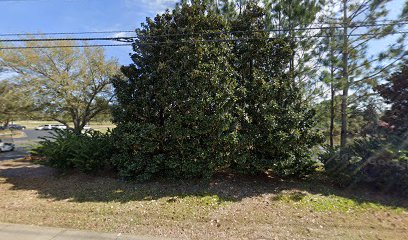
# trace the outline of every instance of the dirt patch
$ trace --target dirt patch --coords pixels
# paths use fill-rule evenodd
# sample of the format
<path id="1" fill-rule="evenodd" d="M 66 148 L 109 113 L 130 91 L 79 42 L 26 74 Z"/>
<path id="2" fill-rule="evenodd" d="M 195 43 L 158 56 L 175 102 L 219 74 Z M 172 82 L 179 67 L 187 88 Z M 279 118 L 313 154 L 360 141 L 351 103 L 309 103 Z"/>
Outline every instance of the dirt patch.
<path id="1" fill-rule="evenodd" d="M 35 164 L 31 161 L 23 158 L 24 159 L 16 160 L 4 161 L 0 163 L 0 177 L 7 178 L 20 178 L 24 179 L 35 178 L 47 178 L 55 176 L 57 170 L 41 165 Z"/>
<path id="2" fill-rule="evenodd" d="M 319 181 L 285 181 L 263 177 L 254 178 L 239 176 L 221 175 L 209 182 L 193 181 L 160 181 L 141 184 L 125 182 L 116 179 L 97 177 L 81 174 L 59 175 L 53 169 L 33 164 L 28 161 L 6 161 L 0 163 L 0 222 L 4 222 L 73 228 L 99 231 L 128 233 L 185 239 L 406 239 L 408 222 L 407 200 L 372 192 L 338 190 L 329 184 L 323 184 Z"/>

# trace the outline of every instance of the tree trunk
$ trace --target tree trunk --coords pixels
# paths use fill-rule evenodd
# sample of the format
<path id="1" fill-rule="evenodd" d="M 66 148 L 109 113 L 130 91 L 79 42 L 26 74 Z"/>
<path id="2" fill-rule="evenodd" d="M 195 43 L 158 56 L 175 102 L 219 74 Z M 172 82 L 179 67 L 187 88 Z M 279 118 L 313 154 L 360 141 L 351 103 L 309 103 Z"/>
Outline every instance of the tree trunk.
<path id="1" fill-rule="evenodd" d="M 73 117 L 74 128 L 73 129 L 74 133 L 79 134 L 81 134 L 83 127 L 81 123 L 81 121 L 79 117 Z"/>
<path id="2" fill-rule="evenodd" d="M 331 94 L 330 113 L 330 128 L 329 132 L 330 138 L 330 147 L 333 148 L 334 146 L 334 128 L 335 110 L 334 106 L 335 100 L 334 79 L 334 51 L 333 42 L 331 41 L 335 40 L 331 37 L 334 35 L 333 28 L 330 30 L 331 35 L 329 44 L 330 48 L 330 86 Z"/>
<path id="3" fill-rule="evenodd" d="M 347 115 L 348 99 L 349 83 L 348 60 L 349 55 L 348 54 L 348 28 L 347 5 L 347 0 L 343 0 L 343 22 L 344 26 L 343 37 L 343 59 L 342 57 L 343 63 L 343 89 L 341 107 L 341 141 L 340 146 L 343 150 L 347 143 Z"/>
<path id="4" fill-rule="evenodd" d="M 334 82 L 334 70 L 333 63 L 330 64 L 332 64 L 331 69 L 331 81 L 330 85 L 331 91 L 331 97 L 330 116 L 330 145 L 333 149 L 334 145 L 334 122 L 335 114 L 334 103 L 335 99 Z"/>
<path id="5" fill-rule="evenodd" d="M 10 122 L 10 118 L 8 118 L 10 117 L 6 118 L 4 123 L 4 127 L 8 127 L 8 126 Z"/>

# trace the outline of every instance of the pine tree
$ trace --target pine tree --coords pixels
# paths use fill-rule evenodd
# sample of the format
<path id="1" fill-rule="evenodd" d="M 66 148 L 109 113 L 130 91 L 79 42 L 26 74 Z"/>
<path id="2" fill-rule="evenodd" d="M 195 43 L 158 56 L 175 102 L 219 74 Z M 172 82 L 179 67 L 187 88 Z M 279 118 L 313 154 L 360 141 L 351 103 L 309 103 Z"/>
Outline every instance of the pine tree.
<path id="1" fill-rule="evenodd" d="M 378 57 L 368 55 L 367 51 L 369 42 L 373 40 L 382 38 L 393 32 L 394 27 L 393 24 L 389 25 L 379 25 L 377 21 L 382 18 L 387 16 L 388 12 L 385 5 L 391 0 L 375 0 L 370 1 L 364 0 L 342 0 L 342 14 L 341 18 L 342 32 L 342 92 L 341 115 L 341 147 L 344 148 L 347 143 L 348 132 L 347 122 L 349 102 L 349 90 L 352 89 L 357 93 L 359 89 L 363 89 L 363 94 L 366 93 L 364 86 L 371 82 L 393 64 L 389 64 L 384 66 L 380 64 L 384 57 L 381 53 Z M 391 51 L 388 57 L 393 57 L 394 55 Z M 358 26 L 363 24 L 364 27 Z M 376 67 L 371 66 L 376 65 Z"/>
<path id="2" fill-rule="evenodd" d="M 325 68 L 321 73 L 320 79 L 326 84 L 329 85 L 330 95 L 330 113 L 329 136 L 329 141 L 332 148 L 334 147 L 334 133 L 336 114 L 336 92 L 339 87 L 339 72 L 340 62 L 337 56 L 339 55 L 339 40 L 340 40 L 338 36 L 339 32 L 337 29 L 335 24 L 330 24 L 329 27 L 322 30 L 322 34 L 328 35 L 319 41 L 319 47 L 317 50 L 319 53 L 321 66 Z M 323 111 L 327 111 L 327 109 L 323 109 Z M 323 16 L 322 20 L 326 19 Z"/>

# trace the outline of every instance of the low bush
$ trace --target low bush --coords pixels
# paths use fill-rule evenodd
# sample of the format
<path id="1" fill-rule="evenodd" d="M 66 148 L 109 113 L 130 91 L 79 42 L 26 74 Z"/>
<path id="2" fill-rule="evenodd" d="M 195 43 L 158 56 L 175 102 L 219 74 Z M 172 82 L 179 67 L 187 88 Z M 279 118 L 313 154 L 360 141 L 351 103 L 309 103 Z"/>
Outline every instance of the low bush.
<path id="1" fill-rule="evenodd" d="M 92 131 L 82 134 L 77 134 L 70 130 L 58 130 L 53 133 L 51 137 L 43 138 L 38 148 L 34 150 L 34 154 L 45 157 L 47 166 L 48 165 L 64 171 L 71 169 L 76 169 L 88 173 L 106 169 L 111 167 L 110 161 L 111 157 L 115 150 L 110 137 L 110 132 L 104 134 L 96 131 Z"/>
<path id="2" fill-rule="evenodd" d="M 356 139 L 353 143 L 348 146 L 341 152 L 338 148 L 334 149 L 328 148 L 320 155 L 320 159 L 325 166 L 326 173 L 334 178 L 339 184 L 344 186 L 361 185 L 365 185 L 386 192 L 395 192 L 406 195 L 408 191 L 408 147 L 395 145 L 388 141 L 379 139 L 365 139 Z"/>

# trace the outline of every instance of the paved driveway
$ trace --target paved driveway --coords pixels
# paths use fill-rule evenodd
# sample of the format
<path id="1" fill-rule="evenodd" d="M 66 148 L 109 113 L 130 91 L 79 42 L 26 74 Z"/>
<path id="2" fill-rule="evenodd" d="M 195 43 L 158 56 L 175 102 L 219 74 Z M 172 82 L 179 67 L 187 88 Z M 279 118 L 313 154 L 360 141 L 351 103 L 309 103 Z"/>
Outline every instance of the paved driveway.
<path id="1" fill-rule="evenodd" d="M 29 239 L 42 240 L 93 240 L 91 239 L 100 240 L 147 240 L 164 239 L 162 238 L 157 238 L 146 236 L 136 236 L 118 233 L 102 233 L 69 229 L 56 228 L 25 225 L 10 224 L 4 223 L 0 223 L 0 240 L 25 240 Z"/>
<path id="2" fill-rule="evenodd" d="M 29 155 L 28 150 L 27 150 L 29 145 L 35 143 L 39 141 L 41 141 L 40 137 L 46 137 L 51 136 L 51 131 L 45 131 L 27 130 L 23 130 L 24 134 L 25 132 L 26 137 L 18 138 L 14 139 L 8 138 L 2 138 L 4 142 L 12 142 L 16 145 L 16 149 L 14 151 L 10 152 L 4 152 L 0 153 L 0 161 L 9 160 L 11 160 L 23 158 Z"/>
<path id="3" fill-rule="evenodd" d="M 9 160 L 18 159 L 23 158 L 29 155 L 26 149 L 27 148 L 17 146 L 15 150 L 11 152 L 1 152 L 0 155 L 0 161 Z"/>
<path id="4" fill-rule="evenodd" d="M 18 142 L 19 141 L 39 141 L 41 140 L 40 137 L 47 137 L 52 136 L 52 131 L 46 131 L 28 130 L 23 130 L 24 134 L 25 132 L 26 137 L 15 139 L 14 141 Z"/>

